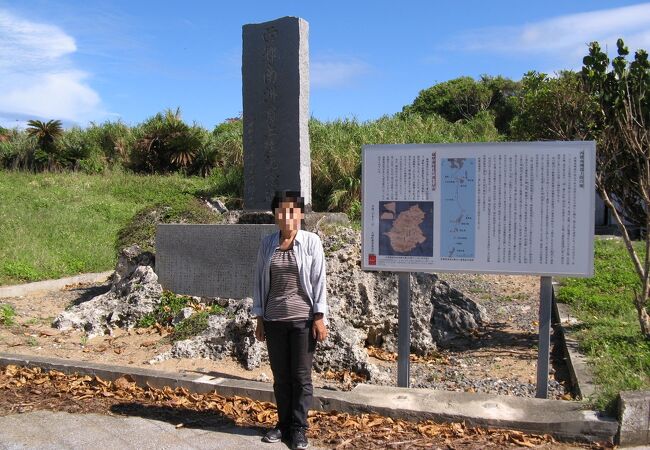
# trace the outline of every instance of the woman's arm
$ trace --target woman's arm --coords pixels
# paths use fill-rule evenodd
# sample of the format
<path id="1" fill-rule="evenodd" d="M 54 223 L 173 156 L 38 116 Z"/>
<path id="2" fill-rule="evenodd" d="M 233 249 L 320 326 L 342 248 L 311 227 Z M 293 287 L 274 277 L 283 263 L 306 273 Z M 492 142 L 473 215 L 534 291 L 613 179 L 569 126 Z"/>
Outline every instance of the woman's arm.
<path id="1" fill-rule="evenodd" d="M 326 317 L 327 311 L 326 286 L 326 267 L 324 253 L 321 240 L 317 237 L 312 256 L 312 265 L 310 275 L 314 305 L 313 310 L 314 319 L 312 329 L 313 336 L 317 341 L 322 342 L 327 338 L 328 332 L 326 325 L 327 321 Z"/>
<path id="2" fill-rule="evenodd" d="M 323 317 L 325 318 L 328 309 L 326 296 L 326 268 L 324 252 L 320 238 L 316 237 L 316 241 L 314 244 L 312 255 L 312 264 L 310 272 L 310 279 L 312 287 L 313 302 L 313 313 L 316 314 L 322 313 Z"/>

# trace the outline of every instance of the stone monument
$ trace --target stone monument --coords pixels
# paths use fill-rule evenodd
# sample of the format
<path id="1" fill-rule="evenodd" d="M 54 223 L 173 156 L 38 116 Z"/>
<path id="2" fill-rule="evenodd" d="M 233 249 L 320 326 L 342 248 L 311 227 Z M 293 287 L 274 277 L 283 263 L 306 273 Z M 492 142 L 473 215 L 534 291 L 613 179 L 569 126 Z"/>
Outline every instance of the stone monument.
<path id="1" fill-rule="evenodd" d="M 308 24 L 305 20 L 295 17 L 285 17 L 273 21 L 243 26 L 243 45 L 242 68 L 244 173 L 244 210 L 268 210 L 275 191 L 280 190 L 300 190 L 309 209 L 311 202 L 311 167 L 308 126 L 309 116 L 309 67 Z"/>
<path id="2" fill-rule="evenodd" d="M 265 235 L 276 230 L 275 226 L 261 223 L 273 223 L 273 217 L 268 212 L 275 190 L 300 190 L 305 200 L 306 210 L 311 210 L 311 167 L 308 126 L 309 114 L 309 79 L 308 24 L 305 20 L 294 17 L 286 17 L 265 23 L 244 25 L 242 67 L 243 89 L 244 161 L 244 213 L 240 216 L 238 225 L 212 225 L 158 224 L 156 234 L 156 273 L 163 288 L 181 294 L 209 297 L 243 298 L 252 296 L 253 271 L 260 239 Z M 321 220 L 320 215 L 314 215 L 309 222 Z"/>

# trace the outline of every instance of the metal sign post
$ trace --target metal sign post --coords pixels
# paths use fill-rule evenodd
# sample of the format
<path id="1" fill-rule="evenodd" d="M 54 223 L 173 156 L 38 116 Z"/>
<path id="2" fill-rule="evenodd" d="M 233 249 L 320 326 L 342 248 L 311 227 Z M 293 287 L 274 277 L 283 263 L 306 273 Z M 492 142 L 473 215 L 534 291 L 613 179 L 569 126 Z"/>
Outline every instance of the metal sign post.
<path id="1" fill-rule="evenodd" d="M 398 284 L 398 387 L 409 387 L 410 373 L 410 272 L 400 272 Z"/>
<path id="2" fill-rule="evenodd" d="M 538 352 L 537 375 L 536 398 L 547 398 L 548 394 L 548 381 L 549 367 L 550 345 L 551 310 L 552 296 L 552 277 L 546 276 L 540 277 L 540 296 L 539 319 L 539 332 L 538 337 L 539 341 Z"/>

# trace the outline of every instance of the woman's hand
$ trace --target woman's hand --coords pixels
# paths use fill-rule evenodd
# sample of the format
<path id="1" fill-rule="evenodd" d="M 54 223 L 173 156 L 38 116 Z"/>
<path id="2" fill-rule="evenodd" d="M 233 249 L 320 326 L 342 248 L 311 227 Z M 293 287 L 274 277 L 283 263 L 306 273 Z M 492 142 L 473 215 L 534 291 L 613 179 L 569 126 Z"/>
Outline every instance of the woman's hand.
<path id="1" fill-rule="evenodd" d="M 319 342 L 321 342 L 325 340 L 328 334 L 328 331 L 324 322 L 322 314 L 320 314 L 315 316 L 312 327 L 312 333 L 314 338 Z"/>
<path id="2" fill-rule="evenodd" d="M 265 341 L 265 334 L 264 329 L 263 320 L 261 317 L 257 317 L 257 323 L 255 332 L 255 336 L 257 340 L 261 342 Z"/>

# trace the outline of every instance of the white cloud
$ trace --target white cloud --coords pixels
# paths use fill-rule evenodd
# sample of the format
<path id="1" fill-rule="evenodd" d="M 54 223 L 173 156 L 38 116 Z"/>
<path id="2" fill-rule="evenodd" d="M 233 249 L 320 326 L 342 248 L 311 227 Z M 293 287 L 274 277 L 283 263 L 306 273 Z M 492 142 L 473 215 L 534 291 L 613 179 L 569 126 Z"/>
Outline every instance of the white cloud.
<path id="1" fill-rule="evenodd" d="M 75 67 L 68 57 L 78 50 L 74 39 L 57 26 L 25 20 L 6 11 L 0 10 L 0 93 L 0 118 L 5 123 L 11 123 L 17 119 L 22 122 L 26 117 L 53 119 L 82 123 L 107 116 L 102 109 L 100 95 L 90 87 L 87 81 L 89 74 Z"/>
<path id="2" fill-rule="evenodd" d="M 617 37 L 624 37 L 630 49 L 646 46 L 650 41 L 650 3 L 636 5 L 561 16 L 538 22 L 518 26 L 478 29 L 461 36 L 454 44 L 464 50 L 511 52 L 565 52 L 582 55 L 586 54 L 586 44 L 592 41 L 598 41 L 614 48 Z"/>
<path id="3" fill-rule="evenodd" d="M 351 58 L 329 56 L 317 58 L 310 64 L 310 78 L 311 86 L 315 88 L 324 88 L 343 87 L 351 84 L 360 76 L 366 74 L 369 70 L 369 66 L 364 62 L 357 59 Z"/>

